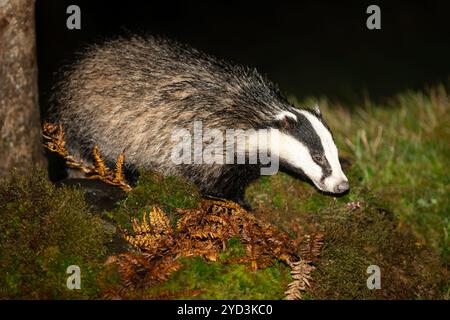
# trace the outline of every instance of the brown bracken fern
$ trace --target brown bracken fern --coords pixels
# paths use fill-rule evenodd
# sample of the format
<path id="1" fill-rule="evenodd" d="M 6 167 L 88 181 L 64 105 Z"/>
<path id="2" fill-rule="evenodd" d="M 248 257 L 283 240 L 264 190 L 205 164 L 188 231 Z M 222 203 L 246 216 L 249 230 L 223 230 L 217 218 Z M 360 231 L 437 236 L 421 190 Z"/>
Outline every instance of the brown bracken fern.
<path id="1" fill-rule="evenodd" d="M 310 273 L 315 267 L 311 265 L 305 260 L 302 259 L 298 261 L 290 263 L 289 265 L 291 268 L 291 274 L 293 281 L 288 285 L 288 289 L 285 293 L 285 300 L 297 300 L 302 299 L 302 292 L 306 290 L 310 285 L 311 276 Z"/>
<path id="2" fill-rule="evenodd" d="M 315 233 L 310 235 L 305 235 L 300 243 L 300 253 L 301 259 L 295 262 L 287 262 L 291 269 L 291 274 L 293 281 L 288 285 L 288 289 L 285 293 L 285 300 L 295 300 L 302 299 L 302 292 L 306 290 L 310 286 L 310 282 L 312 279 L 310 274 L 316 268 L 312 263 L 317 261 L 320 254 L 323 243 L 324 235 L 320 233 Z"/>
<path id="3" fill-rule="evenodd" d="M 241 263 L 247 263 L 251 268 L 256 269 L 268 266 L 274 262 L 274 258 L 283 261 L 292 268 L 292 276 L 294 280 L 290 285 L 286 294 L 288 299 L 301 299 L 301 291 L 305 291 L 309 283 L 310 277 L 309 273 L 313 268 L 307 260 L 300 260 L 298 256 L 298 245 L 289 235 L 266 223 L 259 221 L 252 215 L 235 203 L 230 201 L 203 199 L 197 208 L 177 210 L 181 217 L 174 228 L 170 226 L 170 221 L 163 211 L 155 206 L 150 213 L 144 213 L 140 224 L 135 218 L 132 222 L 132 232 L 121 230 L 123 236 L 138 252 L 133 254 L 129 252 L 110 257 L 106 263 L 118 265 L 118 270 L 122 277 L 122 286 L 109 296 L 121 295 L 150 286 L 157 282 L 166 280 L 172 272 L 181 268 L 177 258 L 200 255 L 211 261 L 216 261 L 230 239 L 236 237 L 246 246 L 245 256 L 234 262 Z M 315 255 L 320 249 L 317 244 L 308 243 L 303 244 L 305 248 L 310 247 L 311 255 Z"/>
<path id="4" fill-rule="evenodd" d="M 130 185 L 125 181 L 123 173 L 123 168 L 125 157 L 123 153 L 120 154 L 117 160 L 115 170 L 110 170 L 103 161 L 98 145 L 94 147 L 92 153 L 94 165 L 86 165 L 82 160 L 76 159 L 71 155 L 68 152 L 65 146 L 65 136 L 62 125 L 52 124 L 45 121 L 43 128 L 44 147 L 50 151 L 58 154 L 64 158 L 68 167 L 81 171 L 88 179 L 93 179 L 100 180 L 108 184 L 117 186 L 127 192 L 132 190 L 131 189 Z"/>

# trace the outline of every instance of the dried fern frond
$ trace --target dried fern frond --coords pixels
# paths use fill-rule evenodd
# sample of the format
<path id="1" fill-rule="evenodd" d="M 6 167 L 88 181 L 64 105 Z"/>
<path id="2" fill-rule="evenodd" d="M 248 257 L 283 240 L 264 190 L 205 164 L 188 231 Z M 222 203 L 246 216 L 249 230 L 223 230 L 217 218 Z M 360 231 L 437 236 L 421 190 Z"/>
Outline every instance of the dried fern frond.
<path id="1" fill-rule="evenodd" d="M 144 212 L 142 219 L 142 223 L 139 223 L 137 219 L 132 220 L 133 235 L 122 231 L 124 239 L 134 247 L 148 253 L 156 254 L 164 250 L 172 245 L 173 241 L 172 235 L 173 231 L 170 225 L 170 221 L 164 212 L 160 209 L 154 206 L 149 215 L 151 220 L 147 221 L 147 212 Z"/>
<path id="2" fill-rule="evenodd" d="M 102 157 L 98 146 L 94 146 L 92 153 L 94 161 L 94 165 L 92 166 L 84 164 L 82 160 L 78 160 L 69 154 L 65 146 L 65 135 L 62 125 L 52 124 L 45 122 L 43 125 L 43 129 L 44 147 L 50 151 L 56 153 L 64 158 L 67 166 L 80 171 L 89 179 L 95 179 L 100 180 L 108 184 L 117 186 L 127 192 L 132 190 L 131 186 L 126 182 L 123 173 L 123 169 L 125 158 L 124 154 L 122 152 L 119 156 L 116 163 L 116 167 L 114 172 L 107 167 Z"/>
<path id="3" fill-rule="evenodd" d="M 106 165 L 105 164 L 103 159 L 100 153 L 99 149 L 97 145 L 95 145 L 92 151 L 94 162 L 94 166 L 96 171 L 98 175 L 103 176 L 107 176 L 109 173 L 109 171 Z"/>
<path id="4" fill-rule="evenodd" d="M 153 207 L 152 211 L 150 213 L 150 223 L 155 232 L 162 233 L 171 234 L 172 230 L 168 216 L 159 208 L 157 207 Z"/>
<path id="5" fill-rule="evenodd" d="M 310 286 L 311 276 L 310 274 L 315 268 L 302 259 L 300 261 L 294 262 L 290 264 L 291 270 L 291 274 L 293 281 L 289 283 L 287 291 L 285 293 L 285 300 L 302 300 L 302 292 L 306 290 Z"/>
<path id="6" fill-rule="evenodd" d="M 314 234 L 304 236 L 304 239 L 300 245 L 300 250 L 302 259 L 313 262 L 320 256 L 321 250 L 323 245 L 324 235 L 321 233 L 312 233 Z"/>
<path id="7" fill-rule="evenodd" d="M 235 237 L 239 238 L 246 247 L 246 257 L 240 259 L 241 262 L 249 263 L 253 269 L 267 266 L 273 263 L 273 257 L 285 261 L 292 259 L 297 259 L 296 253 L 297 248 L 287 234 L 273 227 L 258 220 L 252 215 L 235 203 L 230 201 L 217 199 L 204 199 L 200 204 L 200 209 L 188 209 L 178 211 L 183 215 L 177 224 L 177 232 L 184 235 L 192 241 L 211 240 L 217 251 L 225 249 L 225 244 L 230 238 Z"/>
<path id="8" fill-rule="evenodd" d="M 43 128 L 43 137 L 45 141 L 46 141 L 44 145 L 47 149 L 60 155 L 64 157 L 68 156 L 68 153 L 65 147 L 65 141 L 64 132 L 61 125 L 52 124 L 44 121 Z"/>
<path id="9" fill-rule="evenodd" d="M 114 174 L 114 181 L 118 182 L 123 181 L 125 181 L 125 178 L 123 172 L 123 168 L 125 160 L 125 156 L 123 151 L 119 156 L 116 162 L 116 164 Z"/>
<path id="10" fill-rule="evenodd" d="M 170 257 L 163 258 L 159 257 L 155 258 L 154 256 L 145 254 L 141 255 L 135 255 L 131 253 L 124 253 L 118 255 L 109 257 L 105 263 L 106 264 L 112 264 L 116 265 L 122 278 L 122 287 L 118 290 L 119 294 L 124 294 L 124 290 L 131 291 L 151 286 L 157 283 L 167 280 L 170 275 L 181 267 L 180 263 L 174 259 Z"/>
<path id="11" fill-rule="evenodd" d="M 197 208 L 185 209 L 176 209 L 181 216 L 174 229 L 172 228 L 168 217 L 161 209 L 155 207 L 148 213 L 144 213 L 140 222 L 136 219 L 132 220 L 132 234 L 124 233 L 124 238 L 136 248 L 140 250 L 139 258 L 133 260 L 129 255 L 115 262 L 121 264 L 119 272 L 124 273 L 123 278 L 125 288 L 135 288 L 138 281 L 141 287 L 151 285 L 168 277 L 171 271 L 179 267 L 175 263 L 180 257 L 201 256 L 211 261 L 216 261 L 230 239 L 234 237 L 240 239 L 246 249 L 244 257 L 235 258 L 235 262 L 248 264 L 251 269 L 263 268 L 272 264 L 275 258 L 283 261 L 291 267 L 293 280 L 286 292 L 288 298 L 301 298 L 301 292 L 307 288 L 311 279 L 309 273 L 314 267 L 308 264 L 307 260 L 299 260 L 298 253 L 298 243 L 291 239 L 288 234 L 268 224 L 261 221 L 233 202 L 225 200 L 211 199 L 203 199 Z M 304 237 L 304 248 L 309 247 L 311 256 L 319 253 L 322 236 Z M 299 261 L 294 264 L 290 261 Z M 162 268 L 159 272 L 157 268 Z"/>
<path id="12" fill-rule="evenodd" d="M 285 299 L 290 300 L 297 300 L 302 299 L 302 292 L 306 290 L 310 286 L 311 276 L 311 272 L 316 268 L 311 263 L 315 261 L 320 255 L 321 249 L 323 245 L 324 235 L 321 233 L 316 233 L 304 236 L 302 241 L 300 250 L 301 254 L 301 260 L 292 263 L 288 261 L 288 264 L 291 268 L 291 274 L 293 281 L 288 285 L 288 289 L 285 293 Z"/>
<path id="13" fill-rule="evenodd" d="M 124 191 L 128 192 L 132 190 L 131 186 L 124 180 L 123 172 L 124 154 L 120 154 L 116 163 L 116 170 L 113 172 L 107 167 L 105 163 L 97 146 L 94 146 L 93 150 L 94 166 L 89 168 L 91 172 L 85 173 L 87 179 L 95 179 L 100 180 L 108 184 L 113 185 L 120 187 Z M 117 178 L 120 177 L 120 179 Z"/>

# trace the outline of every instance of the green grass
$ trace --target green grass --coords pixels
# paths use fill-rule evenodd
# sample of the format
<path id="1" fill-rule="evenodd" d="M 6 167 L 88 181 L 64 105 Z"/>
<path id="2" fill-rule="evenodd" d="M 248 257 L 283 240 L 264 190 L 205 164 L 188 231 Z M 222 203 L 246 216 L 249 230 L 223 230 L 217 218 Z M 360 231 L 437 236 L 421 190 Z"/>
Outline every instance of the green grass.
<path id="1" fill-rule="evenodd" d="M 450 205 L 450 180 L 447 167 L 450 162 L 450 150 L 449 146 L 450 136 L 450 107 L 448 92 L 443 85 L 424 92 L 406 92 L 392 99 L 382 106 L 375 106 L 368 101 L 355 112 L 351 113 L 338 106 L 334 108 L 323 101 L 325 118 L 333 129 L 338 144 L 342 154 L 351 158 L 354 165 L 350 173 L 353 178 L 352 184 L 366 187 L 389 206 L 401 223 L 407 223 L 412 227 L 421 241 L 438 250 L 447 264 L 449 257 Z"/>

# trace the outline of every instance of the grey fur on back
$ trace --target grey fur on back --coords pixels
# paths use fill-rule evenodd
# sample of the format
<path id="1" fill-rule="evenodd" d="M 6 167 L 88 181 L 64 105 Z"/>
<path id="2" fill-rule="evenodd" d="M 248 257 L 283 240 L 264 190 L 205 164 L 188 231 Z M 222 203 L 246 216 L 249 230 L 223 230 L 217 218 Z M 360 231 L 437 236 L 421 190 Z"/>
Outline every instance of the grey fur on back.
<path id="1" fill-rule="evenodd" d="M 174 129 L 183 127 L 191 129 L 194 120 L 203 120 L 203 128 L 243 128 L 260 128 L 272 120 L 275 114 L 290 107 L 274 85 L 265 79 L 255 71 L 239 66 L 235 66 L 202 53 L 196 50 L 169 40 L 151 37 L 120 38 L 91 46 L 81 55 L 80 59 L 65 71 L 53 91 L 52 102 L 56 119 L 64 126 L 69 151 L 87 157 L 96 143 L 106 160 L 113 161 L 123 150 L 130 166 L 156 170 L 168 175 L 182 175 L 197 184 L 203 192 L 213 194 L 219 179 L 226 179 L 224 173 L 236 174 L 236 168 L 224 165 L 174 166 L 170 160 L 171 148 L 171 136 Z"/>

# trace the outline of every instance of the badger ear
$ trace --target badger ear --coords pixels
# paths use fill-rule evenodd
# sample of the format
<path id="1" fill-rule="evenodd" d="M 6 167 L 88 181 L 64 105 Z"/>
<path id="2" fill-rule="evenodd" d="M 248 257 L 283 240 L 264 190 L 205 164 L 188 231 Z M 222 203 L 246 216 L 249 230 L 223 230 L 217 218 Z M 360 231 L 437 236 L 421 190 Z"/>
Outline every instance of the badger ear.
<path id="1" fill-rule="evenodd" d="M 275 116 L 275 119 L 278 120 L 287 120 L 287 118 L 291 118 L 289 119 L 296 121 L 298 120 L 296 115 L 293 113 L 289 111 L 283 111 L 281 112 Z"/>
<path id="2" fill-rule="evenodd" d="M 317 114 L 321 115 L 321 112 L 318 104 L 314 104 L 316 105 L 313 107 L 313 109 Z"/>
<path id="3" fill-rule="evenodd" d="M 280 128 L 286 128 L 290 127 L 293 123 L 297 122 L 297 116 L 291 112 L 287 111 L 284 111 L 275 116 L 274 122 L 274 126 Z"/>

